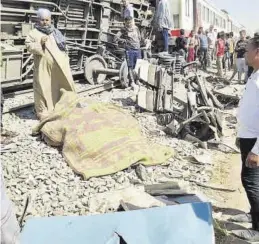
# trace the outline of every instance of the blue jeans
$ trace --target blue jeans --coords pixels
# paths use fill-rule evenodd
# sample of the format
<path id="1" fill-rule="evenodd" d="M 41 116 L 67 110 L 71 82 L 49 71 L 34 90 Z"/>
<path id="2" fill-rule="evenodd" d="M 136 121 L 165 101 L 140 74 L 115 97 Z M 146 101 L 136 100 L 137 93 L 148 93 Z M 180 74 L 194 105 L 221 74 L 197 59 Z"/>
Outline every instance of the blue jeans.
<path id="1" fill-rule="evenodd" d="M 168 50 L 168 41 L 169 43 L 168 29 L 164 28 L 162 30 L 163 41 L 164 43 L 164 51 L 167 52 Z"/>
<path id="2" fill-rule="evenodd" d="M 128 67 L 134 69 L 136 65 L 137 59 L 141 59 L 141 51 L 137 49 L 131 49 L 127 50 L 127 59 Z"/>

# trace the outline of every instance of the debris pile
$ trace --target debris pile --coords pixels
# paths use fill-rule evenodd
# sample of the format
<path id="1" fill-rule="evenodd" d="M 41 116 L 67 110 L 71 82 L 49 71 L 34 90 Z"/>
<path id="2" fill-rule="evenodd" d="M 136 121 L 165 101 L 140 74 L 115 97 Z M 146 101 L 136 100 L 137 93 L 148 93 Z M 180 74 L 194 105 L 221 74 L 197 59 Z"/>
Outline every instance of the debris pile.
<path id="1" fill-rule="evenodd" d="M 190 76 L 185 76 L 187 67 L 195 64 L 183 65 L 179 58 L 169 57 L 165 59 L 171 64 L 169 69 L 167 63 L 163 65 L 150 64 L 147 60 L 140 61 L 137 68 L 140 79 L 143 85 L 140 89 L 137 98 L 137 105 L 147 111 L 157 113 L 157 121 L 159 125 L 166 126 L 166 133 L 189 141 L 198 143 L 202 148 L 207 149 L 207 141 L 218 141 L 222 135 L 222 116 L 220 110 L 224 108 L 206 84 L 206 80 L 204 76 L 196 73 Z"/>
<path id="2" fill-rule="evenodd" d="M 243 93 L 244 87 L 243 85 L 237 84 L 231 84 L 233 85 L 224 86 L 214 89 L 213 92 L 221 102 L 227 105 L 232 104 L 237 105 Z"/>

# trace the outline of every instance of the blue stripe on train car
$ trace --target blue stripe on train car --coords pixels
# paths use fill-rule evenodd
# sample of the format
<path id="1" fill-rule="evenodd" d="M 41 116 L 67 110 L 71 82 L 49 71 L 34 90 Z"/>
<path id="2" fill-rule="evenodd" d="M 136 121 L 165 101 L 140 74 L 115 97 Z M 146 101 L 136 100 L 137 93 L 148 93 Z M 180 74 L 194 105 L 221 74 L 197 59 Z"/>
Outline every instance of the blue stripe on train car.
<path id="1" fill-rule="evenodd" d="M 214 233 L 212 221 L 212 209 L 210 203 L 194 203 L 192 204 L 186 204 L 124 212 L 111 213 L 107 214 L 87 216 L 55 217 L 33 218 L 27 221 L 22 234 L 22 244 L 112 244 L 119 243 L 120 236 L 128 244 L 207 244 L 214 244 Z"/>

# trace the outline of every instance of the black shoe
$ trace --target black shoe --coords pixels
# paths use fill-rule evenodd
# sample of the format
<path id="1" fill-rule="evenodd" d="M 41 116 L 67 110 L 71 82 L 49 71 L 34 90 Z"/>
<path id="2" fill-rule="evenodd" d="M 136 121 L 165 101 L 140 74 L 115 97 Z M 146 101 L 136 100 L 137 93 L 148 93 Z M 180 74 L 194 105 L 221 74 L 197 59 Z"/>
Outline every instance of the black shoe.
<path id="1" fill-rule="evenodd" d="M 259 231 L 252 230 L 246 229 L 244 230 L 234 230 L 233 229 L 232 234 L 241 239 L 251 242 L 259 242 Z"/>
<path id="2" fill-rule="evenodd" d="M 251 223 L 252 221 L 251 215 L 250 214 L 246 214 L 247 213 L 243 214 L 239 214 L 234 216 L 229 219 L 229 221 L 231 221 L 241 223 Z"/>

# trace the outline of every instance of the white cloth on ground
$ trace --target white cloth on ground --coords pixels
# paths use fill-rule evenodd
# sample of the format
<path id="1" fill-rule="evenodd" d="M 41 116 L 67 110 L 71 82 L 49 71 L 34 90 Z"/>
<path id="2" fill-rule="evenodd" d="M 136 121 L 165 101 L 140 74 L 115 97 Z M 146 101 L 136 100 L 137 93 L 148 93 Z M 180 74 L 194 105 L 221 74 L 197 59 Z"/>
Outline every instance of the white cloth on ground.
<path id="1" fill-rule="evenodd" d="M 241 138 L 257 138 L 257 141 L 252 150 L 253 154 L 259 155 L 259 70 L 252 74 L 248 80 L 243 96 L 240 101 L 238 111 L 237 117 L 238 121 L 238 137 Z"/>

